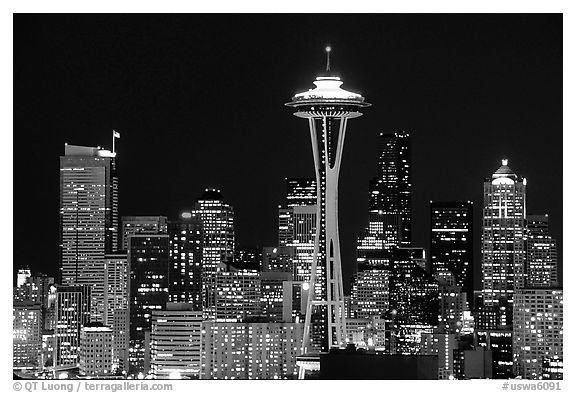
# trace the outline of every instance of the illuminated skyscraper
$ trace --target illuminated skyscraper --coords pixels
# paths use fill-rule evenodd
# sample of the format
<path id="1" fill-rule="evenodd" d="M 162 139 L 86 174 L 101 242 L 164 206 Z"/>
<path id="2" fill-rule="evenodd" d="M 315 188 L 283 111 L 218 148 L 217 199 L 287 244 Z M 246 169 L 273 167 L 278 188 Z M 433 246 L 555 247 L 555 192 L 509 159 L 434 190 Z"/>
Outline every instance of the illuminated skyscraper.
<path id="1" fill-rule="evenodd" d="M 332 347 L 339 347 L 345 344 L 344 300 L 342 280 L 338 223 L 338 180 L 348 119 L 362 116 L 358 109 L 368 106 L 361 95 L 341 89 L 342 80 L 330 73 L 329 62 L 330 47 L 327 47 L 328 57 L 327 76 L 318 76 L 315 81 L 315 88 L 295 95 L 287 105 L 296 109 L 295 116 L 308 120 L 310 131 L 316 175 L 317 193 L 316 234 L 314 248 L 314 260 L 312 265 L 310 281 L 313 295 L 309 298 L 305 324 L 303 348 L 305 353 L 327 351 Z"/>
<path id="2" fill-rule="evenodd" d="M 128 255 L 131 271 L 130 294 L 130 352 L 129 356 L 130 372 L 134 374 L 144 371 L 145 341 L 146 332 L 151 330 L 152 311 L 163 309 L 168 301 L 169 273 L 170 260 L 169 255 L 169 234 L 143 235 L 130 235 L 128 243 Z"/>
<path id="3" fill-rule="evenodd" d="M 473 297 L 473 228 L 473 203 L 469 202 L 430 202 L 431 226 L 430 265 L 432 275 L 447 272 L 451 273 L 455 280 L 454 284 L 462 288 L 466 293 L 470 301 Z"/>
<path id="4" fill-rule="evenodd" d="M 310 281 L 311 268 L 314 257 L 314 246 L 316 231 L 317 196 L 315 179 L 301 178 L 297 179 L 287 178 L 286 183 L 287 192 L 286 199 L 286 207 L 279 207 L 279 245 L 289 247 L 293 249 L 293 269 L 294 279 L 298 281 Z"/>
<path id="5" fill-rule="evenodd" d="M 244 270 L 224 272 L 216 273 L 215 290 L 215 317 L 216 321 L 229 322 L 239 322 L 250 316 L 255 316 L 260 315 L 261 280 L 259 272 Z"/>
<path id="6" fill-rule="evenodd" d="M 502 160 L 502 166 L 488 179 L 484 183 L 484 203 L 482 229 L 482 240 L 483 312 L 494 315 L 494 326 L 483 326 L 482 328 L 492 329 L 512 325 L 514 291 L 523 288 L 525 280 L 525 249 L 526 189 L 526 180 L 518 177 L 510 168 L 507 160 Z"/>
<path id="7" fill-rule="evenodd" d="M 54 354 L 53 358 L 55 370 L 68 369 L 78 367 L 80 343 L 80 334 L 81 328 L 90 322 L 91 292 L 92 286 L 56 286 L 56 293 L 55 316 L 55 328 L 54 332 L 56 340 L 54 347 Z"/>
<path id="8" fill-rule="evenodd" d="M 370 181 L 369 190 L 369 224 L 363 236 L 358 239 L 357 253 L 358 271 L 376 267 L 388 267 L 395 247 L 408 247 L 411 243 L 412 204 L 411 155 L 411 145 L 409 133 L 403 131 L 390 134 L 380 133 L 381 143 L 378 162 L 378 175 Z"/>
<path id="9" fill-rule="evenodd" d="M 204 317 L 206 319 L 215 320 L 216 298 L 216 280 L 217 274 L 226 270 L 226 264 L 233 261 L 235 241 L 234 228 L 234 212 L 232 206 L 224 202 L 223 197 L 219 190 L 207 188 L 196 204 L 195 209 L 190 213 L 201 218 L 204 239 L 202 253 L 202 298 Z"/>
<path id="10" fill-rule="evenodd" d="M 98 148 L 69 145 L 65 145 L 65 155 L 60 157 L 60 210 L 61 284 L 66 285 L 88 285 L 92 287 L 92 321 L 104 321 L 104 266 L 106 254 L 116 251 L 119 245 L 118 226 L 118 180 L 116 172 L 116 153 Z"/>
<path id="11" fill-rule="evenodd" d="M 548 227 L 548 215 L 528 215 L 526 222 L 527 237 L 526 246 L 526 286 L 546 287 L 558 285 L 556 242 L 549 234 Z"/>
<path id="12" fill-rule="evenodd" d="M 183 212 L 179 221 L 170 221 L 168 224 L 168 231 L 170 239 L 170 259 L 169 282 L 168 294 L 170 302 L 187 303 L 192 303 L 194 311 L 202 311 L 202 245 L 203 241 L 202 226 L 202 222 L 199 216 L 188 212 Z"/>

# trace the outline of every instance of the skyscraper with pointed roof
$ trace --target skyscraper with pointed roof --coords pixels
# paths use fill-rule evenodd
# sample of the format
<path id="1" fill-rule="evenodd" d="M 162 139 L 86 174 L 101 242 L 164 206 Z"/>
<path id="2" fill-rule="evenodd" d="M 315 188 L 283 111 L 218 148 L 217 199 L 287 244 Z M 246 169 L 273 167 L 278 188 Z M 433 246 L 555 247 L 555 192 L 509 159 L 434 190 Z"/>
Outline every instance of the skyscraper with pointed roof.
<path id="1" fill-rule="evenodd" d="M 511 327 L 513 314 L 513 295 L 515 290 L 523 288 L 525 281 L 525 240 L 526 198 L 526 180 L 516 175 L 508 165 L 508 160 L 504 159 L 502 164 L 494 174 L 484 182 L 484 196 L 481 251 L 482 255 L 483 299 L 483 314 L 491 315 L 481 327 L 489 329 Z"/>

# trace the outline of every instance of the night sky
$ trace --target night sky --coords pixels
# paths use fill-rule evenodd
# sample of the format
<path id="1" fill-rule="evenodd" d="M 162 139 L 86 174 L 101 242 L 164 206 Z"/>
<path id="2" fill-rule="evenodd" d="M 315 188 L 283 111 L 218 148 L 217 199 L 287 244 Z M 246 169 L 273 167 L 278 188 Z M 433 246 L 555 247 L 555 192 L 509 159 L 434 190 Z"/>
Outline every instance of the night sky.
<path id="1" fill-rule="evenodd" d="M 340 179 L 340 224 L 345 288 L 354 269 L 355 240 L 368 220 L 368 182 L 377 172 L 378 133 L 406 130 L 412 133 L 413 165 L 414 245 L 429 247 L 429 201 L 471 200 L 475 203 L 476 284 L 481 276 L 479 250 L 483 181 L 499 167 L 501 158 L 508 158 L 511 169 L 528 180 L 527 212 L 550 215 L 550 232 L 558 241 L 559 259 L 562 263 L 562 15 L 242 15 L 15 15 L 14 28 L 14 266 L 28 265 L 35 271 L 56 274 L 58 265 L 59 158 L 66 143 L 111 148 L 112 128 L 122 133 L 117 145 L 121 215 L 165 215 L 174 219 L 181 210 L 192 207 L 206 186 L 218 187 L 235 210 L 237 243 L 243 246 L 269 246 L 277 243 L 277 206 L 284 200 L 284 177 L 313 177 L 314 171 L 307 123 L 283 105 L 296 93 L 313 87 L 312 80 L 325 68 L 325 44 L 332 45 L 331 66 L 343 79 L 345 89 L 362 93 L 371 104 L 363 117 L 349 121 Z"/>

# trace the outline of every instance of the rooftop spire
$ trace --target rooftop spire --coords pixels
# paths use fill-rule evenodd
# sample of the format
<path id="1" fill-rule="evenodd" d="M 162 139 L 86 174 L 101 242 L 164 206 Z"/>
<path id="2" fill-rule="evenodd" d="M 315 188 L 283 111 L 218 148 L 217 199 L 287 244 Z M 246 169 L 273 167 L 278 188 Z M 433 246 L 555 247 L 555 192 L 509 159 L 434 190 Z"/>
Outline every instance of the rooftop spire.
<path id="1" fill-rule="evenodd" d="M 330 72 L 330 56 L 331 48 L 329 45 L 325 48 L 327 56 L 327 60 L 326 71 L 329 72 Z"/>

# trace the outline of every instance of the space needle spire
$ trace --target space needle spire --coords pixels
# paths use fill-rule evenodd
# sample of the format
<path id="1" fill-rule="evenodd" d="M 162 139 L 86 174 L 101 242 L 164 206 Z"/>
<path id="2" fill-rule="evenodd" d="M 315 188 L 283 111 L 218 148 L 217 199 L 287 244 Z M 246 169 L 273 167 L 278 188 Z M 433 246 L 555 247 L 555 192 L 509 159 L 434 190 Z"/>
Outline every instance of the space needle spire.
<path id="1" fill-rule="evenodd" d="M 303 357 L 307 357 L 300 365 L 299 377 L 303 379 L 306 369 L 314 371 L 314 357 L 318 358 L 319 352 L 328 352 L 330 348 L 345 346 L 346 332 L 338 220 L 338 183 L 345 136 L 348 120 L 362 115 L 359 109 L 369 106 L 361 95 L 340 88 L 343 82 L 337 76 L 318 76 L 314 82 L 315 88 L 295 95 L 286 105 L 295 109 L 294 115 L 308 120 L 313 152 L 317 185 L 317 206 L 314 254 L 311 270 L 303 340 Z M 330 58 L 331 46 L 326 47 L 327 58 L 326 71 L 330 72 Z"/>

